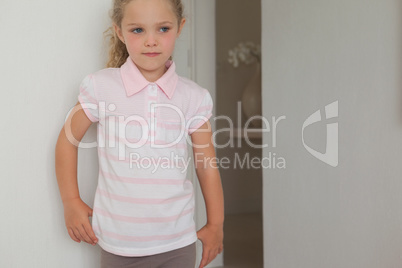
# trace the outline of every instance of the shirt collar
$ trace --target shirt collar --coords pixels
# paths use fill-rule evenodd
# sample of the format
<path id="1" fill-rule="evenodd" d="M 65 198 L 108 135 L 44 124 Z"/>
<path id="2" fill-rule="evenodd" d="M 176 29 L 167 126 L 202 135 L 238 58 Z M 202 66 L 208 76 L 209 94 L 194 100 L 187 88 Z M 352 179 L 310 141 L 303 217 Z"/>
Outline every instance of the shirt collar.
<path id="1" fill-rule="evenodd" d="M 148 85 L 154 83 L 148 81 L 142 74 L 129 56 L 125 63 L 121 66 L 120 70 L 123 82 L 126 92 L 127 96 L 130 96 L 142 90 Z M 171 99 L 175 90 L 178 80 L 178 76 L 175 70 L 175 65 L 174 61 L 169 60 L 164 64 L 168 69 L 157 81 L 153 82 L 158 85 L 168 97 L 170 99 Z"/>

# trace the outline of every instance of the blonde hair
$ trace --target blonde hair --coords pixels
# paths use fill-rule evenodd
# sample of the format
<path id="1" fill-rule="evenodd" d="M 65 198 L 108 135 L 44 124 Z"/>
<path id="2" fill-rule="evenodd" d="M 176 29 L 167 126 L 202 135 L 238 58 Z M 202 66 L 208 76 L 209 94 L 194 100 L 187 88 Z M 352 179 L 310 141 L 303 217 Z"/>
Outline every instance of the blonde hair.
<path id="1" fill-rule="evenodd" d="M 108 37 L 110 38 L 109 43 L 109 48 L 108 59 L 106 67 L 117 68 L 121 67 L 125 62 L 129 55 L 125 44 L 118 38 L 117 34 L 111 25 L 104 33 L 105 38 Z M 133 0 L 114 0 L 112 9 L 110 11 L 110 15 L 112 22 L 121 28 L 121 23 L 123 19 L 125 6 Z M 177 18 L 178 26 L 179 26 L 182 19 L 184 17 L 183 12 L 183 5 L 181 0 L 167 0 L 171 3 L 174 12 Z M 169 58 L 171 61 L 172 57 Z"/>

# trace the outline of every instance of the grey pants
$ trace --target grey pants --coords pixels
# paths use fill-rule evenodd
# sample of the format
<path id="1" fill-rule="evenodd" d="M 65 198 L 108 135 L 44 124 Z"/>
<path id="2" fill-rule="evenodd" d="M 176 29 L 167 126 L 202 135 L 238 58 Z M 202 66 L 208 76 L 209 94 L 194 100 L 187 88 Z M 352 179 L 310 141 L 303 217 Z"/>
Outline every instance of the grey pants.
<path id="1" fill-rule="evenodd" d="M 194 243 L 182 248 L 158 254 L 140 257 L 127 257 L 115 255 L 106 251 L 101 248 L 101 268 L 180 268 L 194 268 L 196 259 L 196 241 Z"/>

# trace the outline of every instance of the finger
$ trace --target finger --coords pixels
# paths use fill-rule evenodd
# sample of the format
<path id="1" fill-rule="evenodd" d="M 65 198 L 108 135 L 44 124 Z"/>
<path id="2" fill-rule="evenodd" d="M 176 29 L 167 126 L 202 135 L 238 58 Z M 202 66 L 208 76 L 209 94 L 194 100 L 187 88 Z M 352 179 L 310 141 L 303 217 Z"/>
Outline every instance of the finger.
<path id="1" fill-rule="evenodd" d="M 208 265 L 216 256 L 215 252 L 214 251 L 210 251 L 208 255 L 208 257 L 207 261 L 205 265 Z"/>
<path id="2" fill-rule="evenodd" d="M 84 224 L 83 226 L 87 234 L 92 241 L 94 245 L 95 244 L 97 243 L 97 239 L 94 233 L 92 228 L 89 223 L 88 224 Z"/>
<path id="3" fill-rule="evenodd" d="M 89 244 L 93 244 L 93 242 L 86 232 L 82 224 L 78 229 L 80 233 L 83 238 L 84 241 Z"/>
<path id="4" fill-rule="evenodd" d="M 76 238 L 77 238 L 78 241 L 76 242 L 80 243 L 82 240 L 82 238 L 79 232 L 76 228 L 72 229 L 71 230 Z"/>
<path id="5" fill-rule="evenodd" d="M 67 229 L 70 236 L 73 241 L 74 239 L 74 241 L 79 243 L 80 241 L 76 236 L 71 228 L 69 228 Z"/>
<path id="6" fill-rule="evenodd" d="M 216 251 L 215 249 L 211 257 L 211 254 L 210 256 L 210 261 L 214 260 L 218 254 L 218 249 L 216 249 Z"/>
<path id="7" fill-rule="evenodd" d="M 81 233 L 78 227 L 77 226 L 74 230 L 73 228 L 75 234 L 80 241 L 84 241 L 85 243 L 85 239 Z"/>
<path id="8" fill-rule="evenodd" d="M 201 263 L 200 264 L 200 268 L 201 268 L 207 265 L 207 262 L 209 258 L 209 250 L 203 250 Z"/>

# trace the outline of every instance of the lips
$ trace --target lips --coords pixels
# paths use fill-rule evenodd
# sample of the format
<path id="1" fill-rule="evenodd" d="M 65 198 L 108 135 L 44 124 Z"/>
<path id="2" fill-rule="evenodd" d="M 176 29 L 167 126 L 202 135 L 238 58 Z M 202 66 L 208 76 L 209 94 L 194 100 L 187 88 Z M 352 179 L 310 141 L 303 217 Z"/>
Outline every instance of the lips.
<path id="1" fill-rule="evenodd" d="M 159 55 L 160 53 L 155 52 L 151 52 L 149 53 L 145 53 L 143 54 L 150 57 L 154 57 Z"/>

